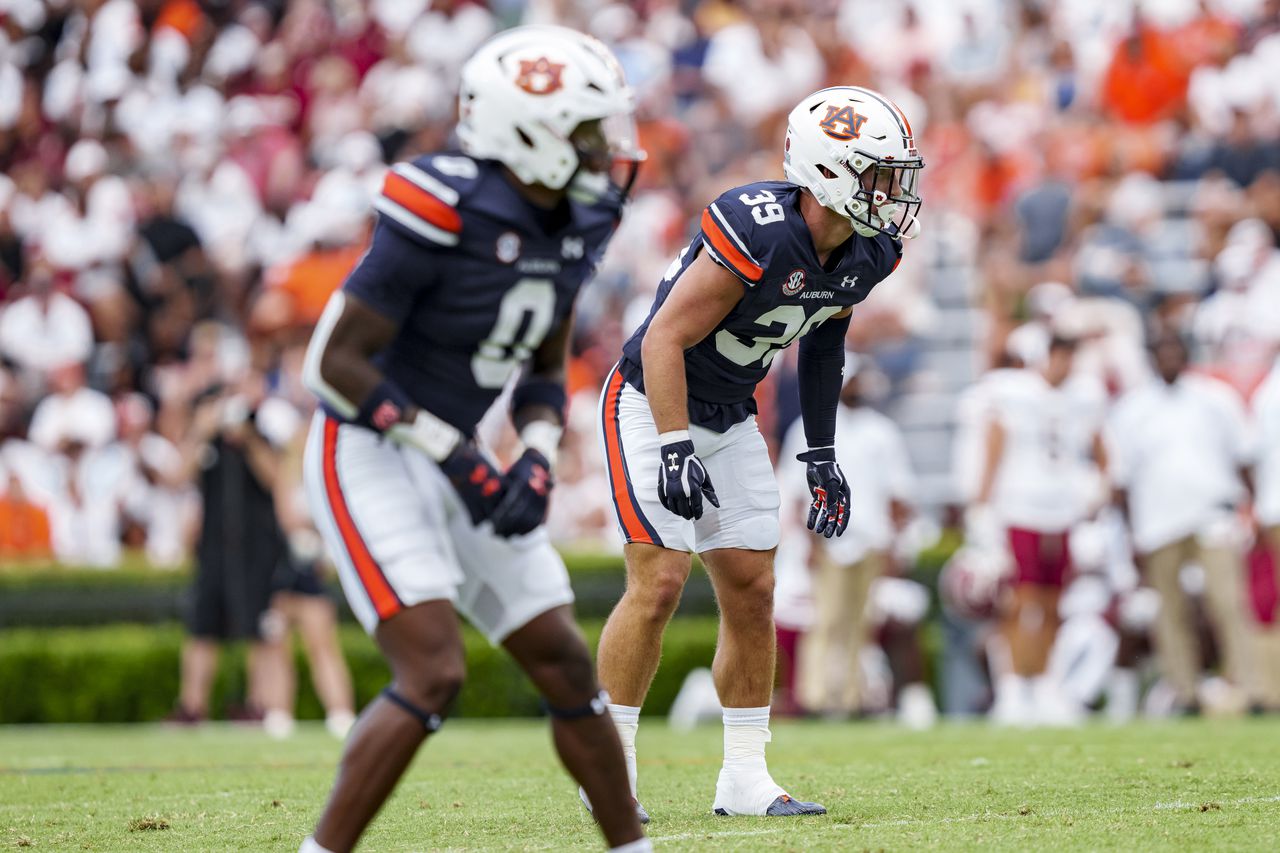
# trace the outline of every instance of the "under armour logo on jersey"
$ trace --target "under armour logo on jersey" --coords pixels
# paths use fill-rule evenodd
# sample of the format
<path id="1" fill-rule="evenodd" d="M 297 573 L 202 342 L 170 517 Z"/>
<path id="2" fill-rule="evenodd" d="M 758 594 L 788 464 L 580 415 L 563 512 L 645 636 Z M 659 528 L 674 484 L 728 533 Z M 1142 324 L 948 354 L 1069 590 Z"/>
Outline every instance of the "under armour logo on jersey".
<path id="1" fill-rule="evenodd" d="M 585 250 L 584 238 L 580 237 L 565 237 L 562 241 L 561 249 L 562 257 L 568 259 L 577 260 L 583 257 Z"/>
<path id="2" fill-rule="evenodd" d="M 858 279 L 858 275 L 854 275 L 850 276 L 844 276 L 839 286 L 846 289 L 856 286 Z"/>
<path id="3" fill-rule="evenodd" d="M 679 454 L 675 452 L 668 453 L 669 465 L 669 470 L 676 471 L 679 469 L 678 459 L 679 461 Z"/>

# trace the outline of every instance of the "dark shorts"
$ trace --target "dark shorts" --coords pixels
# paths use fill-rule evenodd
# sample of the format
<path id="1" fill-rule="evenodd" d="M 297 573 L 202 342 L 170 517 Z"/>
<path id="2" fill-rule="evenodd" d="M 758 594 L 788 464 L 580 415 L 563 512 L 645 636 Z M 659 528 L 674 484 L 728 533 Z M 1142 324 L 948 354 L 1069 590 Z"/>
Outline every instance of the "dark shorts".
<path id="1" fill-rule="evenodd" d="M 1008 528 L 1008 534 L 1010 550 L 1015 564 L 1015 583 L 1061 588 L 1065 585 L 1070 568 L 1069 538 L 1067 532 L 1049 533 L 1018 528 Z"/>
<path id="2" fill-rule="evenodd" d="M 281 560 L 273 579 L 274 592 L 284 592 L 308 596 L 327 596 L 327 591 L 323 581 L 317 571 L 316 562 L 306 562 L 290 559 Z"/>
<path id="3" fill-rule="evenodd" d="M 272 571 L 264 566 L 231 565 L 227 560 L 198 560 L 196 576 L 187 620 L 190 633 L 197 637 L 221 640 L 262 639 L 262 617 L 269 607 L 272 590 Z"/>

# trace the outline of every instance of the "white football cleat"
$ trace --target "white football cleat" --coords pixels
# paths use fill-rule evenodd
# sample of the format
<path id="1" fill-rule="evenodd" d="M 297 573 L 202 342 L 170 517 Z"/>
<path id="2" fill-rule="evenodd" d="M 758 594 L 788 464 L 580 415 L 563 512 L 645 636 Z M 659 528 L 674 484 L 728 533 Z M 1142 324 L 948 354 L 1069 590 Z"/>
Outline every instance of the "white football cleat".
<path id="1" fill-rule="evenodd" d="M 760 774 L 731 773 L 722 768 L 718 779 L 713 814 L 721 816 L 792 816 L 826 814 L 825 807 L 817 803 L 795 800 L 773 781 L 767 772 Z"/>

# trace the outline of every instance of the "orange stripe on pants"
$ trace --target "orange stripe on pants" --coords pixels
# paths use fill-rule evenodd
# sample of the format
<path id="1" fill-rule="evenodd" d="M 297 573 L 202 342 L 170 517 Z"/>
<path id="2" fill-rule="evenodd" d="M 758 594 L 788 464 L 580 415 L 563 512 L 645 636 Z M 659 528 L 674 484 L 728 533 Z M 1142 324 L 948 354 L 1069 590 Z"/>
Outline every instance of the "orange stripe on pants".
<path id="1" fill-rule="evenodd" d="M 385 620 L 399 611 L 403 606 L 360 535 L 342 493 L 336 466 L 336 448 L 339 424 L 331 418 L 326 418 L 324 425 L 323 448 L 323 476 L 326 495 L 337 526 L 346 548 L 359 577 L 369 596 L 380 619 Z"/>
<path id="2" fill-rule="evenodd" d="M 639 515 L 630 491 L 619 437 L 617 403 L 619 392 L 624 381 L 620 371 L 615 368 L 606 387 L 604 410 L 604 428 L 607 464 L 616 504 L 627 541 L 656 544 L 646 529 Z"/>

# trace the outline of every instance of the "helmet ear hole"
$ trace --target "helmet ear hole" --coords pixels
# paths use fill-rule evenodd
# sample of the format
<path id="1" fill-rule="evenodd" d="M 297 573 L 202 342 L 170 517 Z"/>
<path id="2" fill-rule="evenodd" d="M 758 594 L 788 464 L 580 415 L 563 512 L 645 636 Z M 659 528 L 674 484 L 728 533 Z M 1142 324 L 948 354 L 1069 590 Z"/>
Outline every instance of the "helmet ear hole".
<path id="1" fill-rule="evenodd" d="M 823 164 L 817 164 L 817 168 L 820 174 L 827 179 L 834 179 L 837 177 L 836 173 Z"/>
<path id="2" fill-rule="evenodd" d="M 522 129 L 517 127 L 516 132 L 518 136 L 525 146 L 531 149 L 535 147 L 535 144 L 532 138 Z"/>

